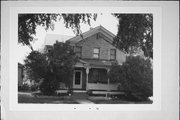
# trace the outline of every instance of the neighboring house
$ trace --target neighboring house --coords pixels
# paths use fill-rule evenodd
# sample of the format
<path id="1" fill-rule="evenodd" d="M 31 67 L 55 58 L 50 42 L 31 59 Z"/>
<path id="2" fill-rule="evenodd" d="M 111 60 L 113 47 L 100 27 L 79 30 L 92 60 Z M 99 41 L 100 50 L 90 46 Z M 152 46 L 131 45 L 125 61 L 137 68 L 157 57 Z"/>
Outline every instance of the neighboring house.
<path id="1" fill-rule="evenodd" d="M 23 75 L 24 71 L 23 68 L 24 70 L 24 66 L 22 64 L 18 63 L 18 86 L 22 86 L 23 85 L 23 81 L 24 73 Z"/>
<path id="2" fill-rule="evenodd" d="M 103 27 L 102 26 L 98 26 L 86 32 L 81 34 L 80 36 L 76 36 L 67 40 L 73 48 L 76 55 L 80 58 L 79 62 L 76 63 L 73 77 L 72 82 L 73 89 L 80 90 L 105 90 L 110 91 L 117 90 L 118 88 L 118 84 L 112 83 L 111 82 L 108 78 L 107 74 L 110 69 L 111 65 L 115 62 L 116 62 L 121 65 L 126 60 L 126 56 L 125 53 L 113 46 L 112 42 L 115 35 Z M 47 43 L 46 47 L 50 46 Z"/>
<path id="3" fill-rule="evenodd" d="M 52 34 L 47 34 L 45 37 L 44 45 L 48 46 L 46 45 L 48 45 L 52 46 L 56 41 L 63 42 L 64 42 L 69 39 L 73 37 L 73 36 L 64 35 Z"/>

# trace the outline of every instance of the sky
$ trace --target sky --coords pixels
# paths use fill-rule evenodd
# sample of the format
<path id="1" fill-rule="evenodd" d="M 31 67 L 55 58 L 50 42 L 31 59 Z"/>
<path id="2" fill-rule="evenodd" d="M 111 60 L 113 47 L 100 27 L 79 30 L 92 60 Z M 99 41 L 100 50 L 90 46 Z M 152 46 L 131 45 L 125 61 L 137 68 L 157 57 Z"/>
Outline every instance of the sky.
<path id="1" fill-rule="evenodd" d="M 65 26 L 63 22 L 63 20 L 61 20 L 55 23 L 55 27 L 53 31 L 50 30 L 46 31 L 45 30 L 43 27 L 38 26 L 36 30 L 36 33 L 35 40 L 32 44 L 34 50 L 39 50 L 43 48 L 45 37 L 48 34 L 55 34 L 62 35 L 75 36 L 75 34 L 71 28 L 65 28 Z M 117 24 L 118 26 L 118 20 L 110 14 L 106 13 L 101 13 L 103 14 L 98 14 L 97 19 L 96 21 L 91 20 L 91 26 L 92 28 L 96 27 L 100 25 L 102 26 L 111 32 L 116 35 L 117 33 L 117 28 L 118 30 Z M 21 44 L 18 44 L 18 51 L 19 55 L 18 58 L 18 62 L 23 64 L 24 62 L 25 57 L 31 52 L 30 48 L 26 46 L 22 46 Z M 82 32 L 82 33 L 88 31 L 90 28 L 90 26 L 86 24 L 80 24 Z"/>

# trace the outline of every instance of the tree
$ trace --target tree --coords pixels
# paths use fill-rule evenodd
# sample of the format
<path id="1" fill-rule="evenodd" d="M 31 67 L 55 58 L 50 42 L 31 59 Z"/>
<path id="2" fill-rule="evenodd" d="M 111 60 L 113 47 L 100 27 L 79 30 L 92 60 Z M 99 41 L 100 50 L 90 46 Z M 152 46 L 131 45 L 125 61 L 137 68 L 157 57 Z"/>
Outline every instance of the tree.
<path id="1" fill-rule="evenodd" d="M 151 58 L 153 58 L 153 15 L 151 14 L 112 14 L 119 20 L 118 31 L 116 36 L 114 39 L 114 45 L 120 49 L 127 53 L 129 53 L 134 50 L 140 49 L 143 50 L 145 56 Z"/>
<path id="2" fill-rule="evenodd" d="M 122 50 L 127 53 L 141 49 L 146 57 L 153 58 L 153 15 L 151 14 L 112 14 L 119 20 L 118 31 L 117 35 L 114 39 L 114 45 Z M 77 35 L 81 34 L 80 23 L 84 23 L 90 25 L 91 25 L 91 20 L 96 20 L 97 16 L 97 14 L 19 14 L 18 19 L 18 42 L 28 46 L 33 50 L 31 43 L 34 39 L 34 35 L 36 35 L 36 28 L 37 26 L 41 26 L 45 28 L 45 30 L 51 29 L 52 31 L 54 28 L 54 22 L 60 20 L 64 20 L 65 27 L 67 28 L 71 28 L 74 32 Z"/>
<path id="3" fill-rule="evenodd" d="M 25 63 L 25 68 L 28 79 L 32 80 L 36 80 L 36 82 L 40 82 L 38 81 L 42 79 L 45 78 L 46 74 L 48 71 L 48 61 L 46 59 L 46 55 L 42 53 L 41 53 L 38 51 L 33 51 L 30 53 L 29 54 L 24 61 Z"/>
<path id="4" fill-rule="evenodd" d="M 47 95 L 50 95 L 54 93 L 54 91 L 58 89 L 60 81 L 61 82 L 64 82 L 70 89 L 72 84 L 70 80 L 72 79 L 72 78 L 74 66 L 77 61 L 77 56 L 76 58 L 75 54 L 68 43 L 56 42 L 51 48 L 49 51 L 42 53 L 41 53 L 37 51 L 32 51 L 27 57 L 25 61 L 25 67 L 27 71 L 29 78 L 38 82 L 41 80 L 43 80 L 39 87 L 40 87 L 41 92 Z"/>
<path id="5" fill-rule="evenodd" d="M 52 31 L 54 28 L 54 22 L 55 22 L 62 19 L 64 20 L 65 27 L 73 29 L 74 33 L 78 35 L 79 34 L 81 33 L 80 27 L 80 23 L 88 23 L 90 26 L 90 22 L 93 18 L 93 20 L 96 20 L 97 16 L 97 14 L 19 14 L 18 17 L 18 42 L 24 45 L 26 45 L 28 46 L 33 50 L 31 43 L 33 40 L 34 42 L 34 35 L 36 35 L 36 30 L 37 26 L 41 26 L 45 28 L 45 30 L 51 29 Z"/>
<path id="6" fill-rule="evenodd" d="M 72 76 L 73 74 L 74 66 L 76 63 L 78 59 L 77 58 L 77 57 L 73 51 L 71 46 L 68 43 L 56 42 L 47 54 L 48 54 L 48 60 L 50 65 L 50 69 L 52 69 L 52 70 L 55 75 L 56 79 L 59 79 L 59 81 L 64 82 L 70 89 L 72 84 L 71 81 L 73 76 Z"/>
<path id="7" fill-rule="evenodd" d="M 152 67 L 151 63 L 149 59 L 145 59 L 141 57 L 137 56 L 136 57 L 132 56 L 129 57 L 127 57 L 127 59 L 125 63 L 124 62 L 122 66 L 118 65 L 115 65 L 111 67 L 109 74 L 110 80 L 113 80 L 117 82 L 121 83 L 121 85 L 126 94 L 128 98 L 132 99 L 133 100 L 145 100 L 153 94 L 153 74 Z"/>

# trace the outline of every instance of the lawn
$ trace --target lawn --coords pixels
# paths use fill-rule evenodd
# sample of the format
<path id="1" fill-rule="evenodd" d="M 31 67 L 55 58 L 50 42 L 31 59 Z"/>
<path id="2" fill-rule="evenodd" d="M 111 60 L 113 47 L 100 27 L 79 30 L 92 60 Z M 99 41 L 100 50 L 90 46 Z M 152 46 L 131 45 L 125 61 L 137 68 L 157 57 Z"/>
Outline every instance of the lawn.
<path id="1" fill-rule="evenodd" d="M 18 103 L 34 103 L 38 104 L 39 103 L 44 104 L 42 103 L 53 104 L 90 104 L 88 103 L 95 104 L 152 104 L 152 101 L 146 101 L 140 102 L 128 101 L 124 99 L 120 98 L 122 99 L 109 98 L 102 96 L 89 96 L 85 97 L 69 96 L 65 95 L 57 96 L 45 96 L 41 95 L 35 96 L 30 93 L 24 92 L 19 92 L 18 95 Z"/>
<path id="2" fill-rule="evenodd" d="M 152 101 L 148 100 L 146 101 L 142 101 L 138 102 L 130 101 L 123 99 L 114 99 L 103 97 L 96 97 L 98 96 L 94 97 L 92 97 L 92 96 L 87 99 L 89 100 L 96 104 L 152 104 Z"/>
<path id="3" fill-rule="evenodd" d="M 30 94 L 18 94 L 18 103 L 38 103 L 36 104 L 40 103 L 55 104 L 78 104 L 78 102 L 74 101 L 71 97 L 67 96 L 34 96 L 29 93 Z"/>

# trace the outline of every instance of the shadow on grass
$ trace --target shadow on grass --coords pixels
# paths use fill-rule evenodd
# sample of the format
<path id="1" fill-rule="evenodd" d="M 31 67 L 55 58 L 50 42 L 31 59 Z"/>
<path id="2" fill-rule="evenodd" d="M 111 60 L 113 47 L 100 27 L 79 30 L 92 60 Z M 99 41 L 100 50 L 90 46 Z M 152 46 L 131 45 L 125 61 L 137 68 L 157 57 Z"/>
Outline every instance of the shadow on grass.
<path id="1" fill-rule="evenodd" d="M 29 94 L 18 94 L 18 103 L 34 103 L 38 104 L 40 103 L 45 104 L 43 103 L 52 104 L 79 104 L 70 97 L 68 96 L 36 96 Z"/>
<path id="2" fill-rule="evenodd" d="M 128 99 L 122 96 L 117 98 L 109 98 L 111 97 L 108 98 L 104 96 L 91 96 L 87 99 L 96 104 L 151 104 L 154 102 L 150 100 L 142 101 L 136 101 L 126 100 Z"/>

